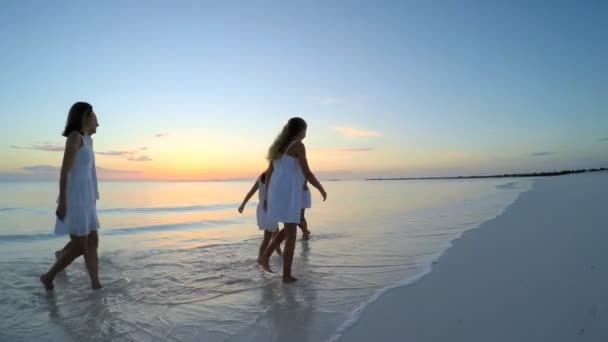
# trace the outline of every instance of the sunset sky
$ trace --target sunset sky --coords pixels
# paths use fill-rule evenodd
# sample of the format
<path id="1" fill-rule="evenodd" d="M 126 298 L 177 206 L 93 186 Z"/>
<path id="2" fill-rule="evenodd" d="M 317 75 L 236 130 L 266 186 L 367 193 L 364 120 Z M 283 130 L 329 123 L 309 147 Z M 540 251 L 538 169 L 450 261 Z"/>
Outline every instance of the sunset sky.
<path id="1" fill-rule="evenodd" d="M 301 116 L 310 124 L 306 144 L 312 169 L 323 178 L 360 178 L 372 176 L 429 176 L 539 171 L 573 168 L 608 167 L 608 1 L 447 1 L 1 1 L 0 18 L 0 180 L 56 180 L 65 141 L 61 134 L 70 105 L 79 100 L 91 102 L 101 124 L 94 138 L 98 170 L 103 179 L 174 180 L 248 179 L 266 168 L 265 151 L 290 116 Z"/>

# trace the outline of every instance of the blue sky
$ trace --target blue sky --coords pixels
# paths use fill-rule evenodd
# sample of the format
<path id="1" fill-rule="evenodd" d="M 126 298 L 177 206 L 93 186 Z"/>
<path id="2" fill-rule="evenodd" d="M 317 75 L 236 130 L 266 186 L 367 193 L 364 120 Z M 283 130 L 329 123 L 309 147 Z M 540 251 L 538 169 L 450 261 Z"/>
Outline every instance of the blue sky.
<path id="1" fill-rule="evenodd" d="M 58 167 L 62 152 L 40 150 L 63 145 L 61 131 L 69 106 L 78 99 L 92 102 L 102 124 L 94 140 L 97 152 L 124 152 L 98 155 L 98 165 L 107 170 L 105 178 L 119 178 L 126 174 L 145 179 L 205 179 L 249 177 L 265 167 L 264 152 L 288 117 L 299 114 L 309 122 L 308 146 L 312 167 L 328 177 L 451 175 L 608 166 L 608 20 L 608 3 L 601 1 L 333 1 L 329 2 L 253 1 L 107 1 L 99 3 L 72 1 L 4 1 L 0 13 L 0 127 L 0 178 L 39 177 L 31 166 Z"/>

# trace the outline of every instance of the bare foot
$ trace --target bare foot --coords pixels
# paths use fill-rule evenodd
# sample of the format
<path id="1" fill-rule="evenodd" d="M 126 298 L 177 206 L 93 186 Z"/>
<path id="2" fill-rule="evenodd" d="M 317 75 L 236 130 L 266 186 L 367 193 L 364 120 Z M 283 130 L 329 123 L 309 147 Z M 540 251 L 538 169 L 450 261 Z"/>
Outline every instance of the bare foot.
<path id="1" fill-rule="evenodd" d="M 292 276 L 283 276 L 283 283 L 292 283 L 298 280 L 298 279 Z"/>
<path id="2" fill-rule="evenodd" d="M 265 271 L 270 273 L 274 273 L 274 271 L 270 268 L 269 261 L 267 260 L 260 260 L 258 263 Z"/>
<path id="3" fill-rule="evenodd" d="M 92 289 L 94 290 L 98 290 L 103 288 L 103 286 L 99 283 L 101 282 L 96 282 L 92 284 Z"/>
<path id="4" fill-rule="evenodd" d="M 46 273 L 40 276 L 40 280 L 43 285 L 45 288 L 45 290 L 49 291 L 54 289 L 54 286 L 52 280 L 50 279 L 49 278 Z"/>
<path id="5" fill-rule="evenodd" d="M 302 240 L 307 241 L 311 238 L 310 237 L 311 232 L 309 231 L 307 231 L 303 233 L 303 235 Z"/>

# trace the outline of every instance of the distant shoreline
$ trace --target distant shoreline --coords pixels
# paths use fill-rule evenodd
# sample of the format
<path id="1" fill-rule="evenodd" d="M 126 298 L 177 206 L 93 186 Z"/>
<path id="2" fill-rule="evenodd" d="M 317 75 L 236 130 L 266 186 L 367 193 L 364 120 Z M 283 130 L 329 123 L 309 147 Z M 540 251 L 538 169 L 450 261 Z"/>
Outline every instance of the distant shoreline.
<path id="1" fill-rule="evenodd" d="M 528 173 L 493 175 L 454 176 L 422 177 L 403 177 L 373 178 L 343 179 L 337 178 L 321 179 L 326 182 L 357 181 L 385 181 L 408 180 L 452 180 L 475 179 L 500 178 L 513 178 L 532 177 L 555 176 L 578 173 L 608 171 L 608 168 L 597 168 L 595 169 L 565 170 L 552 172 Z M 166 180 L 160 179 L 117 179 L 105 180 L 101 179 L 100 182 L 106 183 L 110 183 L 114 182 L 119 183 L 124 182 L 129 183 L 133 182 L 150 183 L 160 182 L 175 183 L 214 183 L 249 182 L 256 178 L 227 179 L 193 180 L 181 179 Z M 38 182 L 42 183 L 55 182 L 59 181 L 58 177 L 57 179 L 0 179 L 0 184 L 5 183 Z"/>
<path id="2" fill-rule="evenodd" d="M 563 170 L 561 171 L 546 172 L 526 173 L 494 175 L 485 175 L 463 176 L 450 176 L 428 177 L 407 177 L 385 178 L 366 178 L 365 181 L 383 181 L 406 180 L 447 180 L 470 179 L 504 178 L 538 177 L 555 176 L 592 172 L 608 171 L 608 168 L 598 168 L 596 169 Z"/>

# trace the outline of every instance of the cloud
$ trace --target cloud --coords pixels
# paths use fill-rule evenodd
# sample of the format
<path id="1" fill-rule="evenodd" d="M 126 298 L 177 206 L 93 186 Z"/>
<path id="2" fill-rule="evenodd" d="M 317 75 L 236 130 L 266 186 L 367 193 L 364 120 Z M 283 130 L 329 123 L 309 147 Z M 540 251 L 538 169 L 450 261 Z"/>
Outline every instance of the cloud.
<path id="1" fill-rule="evenodd" d="M 333 129 L 340 133 L 345 137 L 347 138 L 370 137 L 377 137 L 382 135 L 378 132 L 370 130 L 362 129 L 351 127 L 337 126 L 339 127 L 333 127 Z"/>
<path id="2" fill-rule="evenodd" d="M 550 156 L 551 155 L 555 154 L 555 152 L 547 151 L 542 151 L 544 152 L 539 152 L 531 153 L 530 155 L 534 157 Z"/>
<path id="3" fill-rule="evenodd" d="M 154 135 L 157 138 L 163 138 L 168 137 L 168 133 L 166 132 L 162 133 L 158 133 Z"/>
<path id="4" fill-rule="evenodd" d="M 153 159 L 146 155 L 140 155 L 142 156 L 135 157 L 131 157 L 127 158 L 127 160 L 137 162 L 143 162 L 152 161 Z"/>
<path id="5" fill-rule="evenodd" d="M 40 151 L 55 152 L 60 152 L 64 151 L 65 146 L 46 144 L 40 145 L 36 144 L 24 147 L 20 146 L 10 145 L 11 148 L 16 149 L 36 150 Z"/>
<path id="6" fill-rule="evenodd" d="M 604 137 L 606 138 L 600 138 L 599 141 L 608 141 L 608 137 Z"/>
<path id="7" fill-rule="evenodd" d="M 332 105 L 344 103 L 345 101 L 341 99 L 335 97 L 327 96 L 314 96 L 310 98 L 315 102 L 325 105 Z"/>
<path id="8" fill-rule="evenodd" d="M 142 162 L 153 161 L 148 155 L 139 155 L 142 151 L 146 151 L 149 149 L 146 147 L 141 147 L 135 150 L 115 150 L 99 152 L 96 152 L 96 154 L 108 156 L 113 156 L 123 158 L 129 161 L 138 162 Z"/>
<path id="9" fill-rule="evenodd" d="M 137 154 L 143 151 L 147 151 L 149 149 L 145 146 L 137 149 L 138 150 L 124 151 L 114 151 L 94 152 L 103 156 L 111 156 L 124 158 L 129 161 L 142 162 L 147 161 L 151 161 L 152 159 L 146 155 L 137 156 Z"/>
<path id="10" fill-rule="evenodd" d="M 310 153 L 316 154 L 333 155 L 347 155 L 367 153 L 375 150 L 372 148 L 364 147 L 362 148 L 312 148 Z"/>
<path id="11" fill-rule="evenodd" d="M 147 150 L 147 147 L 141 147 L 141 148 L 134 150 L 115 150 L 99 152 L 96 152 L 96 154 L 103 155 L 111 156 L 128 157 L 132 157 L 139 152 Z"/>
<path id="12" fill-rule="evenodd" d="M 60 174 L 60 167 L 48 165 L 33 165 L 31 166 L 26 166 L 22 167 L 16 171 L 0 172 L 0 180 L 11 181 L 58 181 Z M 110 169 L 101 167 L 97 167 L 97 174 L 100 179 L 133 179 L 142 172 L 133 170 Z"/>
<path id="13" fill-rule="evenodd" d="M 99 155 L 114 156 L 122 157 L 126 158 L 130 160 L 134 158 L 137 153 L 148 150 L 148 147 L 141 147 L 135 150 L 121 150 L 99 151 L 94 152 Z M 48 144 L 35 144 L 28 146 L 24 147 L 22 146 L 10 145 L 10 148 L 16 149 L 33 150 L 52 152 L 60 152 L 64 151 L 65 147 L 64 146 Z M 137 160 L 142 162 L 143 160 Z"/>
<path id="14" fill-rule="evenodd" d="M 95 153 L 101 155 L 116 156 L 129 156 L 137 152 L 138 151 L 107 151 L 103 152 L 97 152 Z"/>
<path id="15" fill-rule="evenodd" d="M 115 156 L 124 158 L 130 161 L 140 162 L 153 161 L 150 157 L 146 155 L 141 155 L 137 156 L 137 154 L 143 151 L 147 151 L 147 147 L 142 147 L 136 150 L 117 150 L 100 152 L 96 152 L 96 154 L 110 156 Z"/>
<path id="16" fill-rule="evenodd" d="M 140 174 L 141 172 L 142 171 L 134 170 L 126 170 L 116 169 L 112 169 L 101 167 L 97 167 L 97 172 L 100 173 L 109 173 L 118 174 L 129 175 Z"/>
<path id="17" fill-rule="evenodd" d="M 32 166 L 25 166 L 20 169 L 22 170 L 34 173 L 58 173 L 60 172 L 60 168 L 55 166 L 45 165 L 36 165 Z"/>

